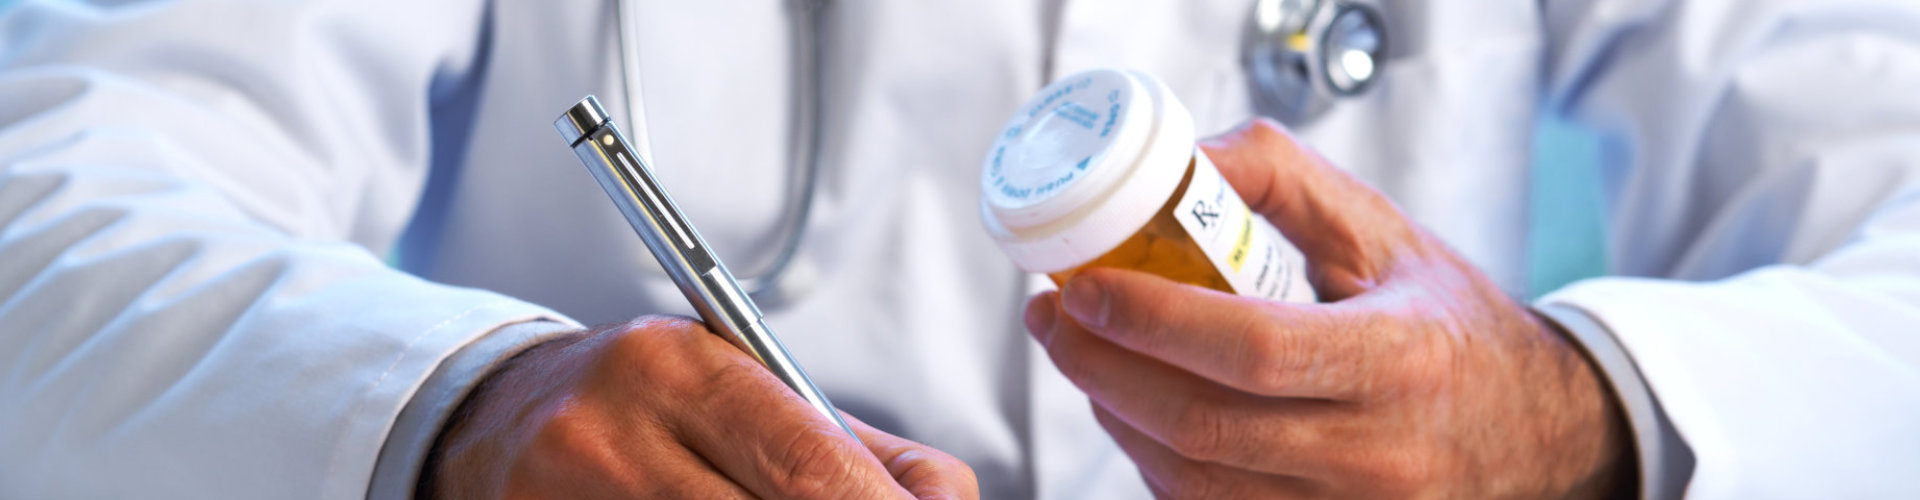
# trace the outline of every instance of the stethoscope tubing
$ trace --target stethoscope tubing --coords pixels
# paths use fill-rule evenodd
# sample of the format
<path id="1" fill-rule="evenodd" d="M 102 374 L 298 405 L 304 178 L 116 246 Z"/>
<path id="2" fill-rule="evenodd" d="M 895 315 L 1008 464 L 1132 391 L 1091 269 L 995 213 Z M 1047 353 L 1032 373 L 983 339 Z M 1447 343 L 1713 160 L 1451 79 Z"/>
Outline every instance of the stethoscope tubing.
<path id="1" fill-rule="evenodd" d="M 781 219 L 774 226 L 778 244 L 773 258 L 763 268 L 737 278 L 743 288 L 761 304 L 774 305 L 790 299 L 796 284 L 787 279 L 795 265 L 806 227 L 810 223 L 814 199 L 821 174 L 823 132 L 822 103 L 824 96 L 821 32 L 824 19 L 824 2 L 817 0 L 795 1 L 791 41 L 794 73 L 792 88 L 791 154 Z M 651 162 L 639 57 L 639 26 L 631 0 L 615 0 L 615 5 L 623 98 L 642 153 Z"/>

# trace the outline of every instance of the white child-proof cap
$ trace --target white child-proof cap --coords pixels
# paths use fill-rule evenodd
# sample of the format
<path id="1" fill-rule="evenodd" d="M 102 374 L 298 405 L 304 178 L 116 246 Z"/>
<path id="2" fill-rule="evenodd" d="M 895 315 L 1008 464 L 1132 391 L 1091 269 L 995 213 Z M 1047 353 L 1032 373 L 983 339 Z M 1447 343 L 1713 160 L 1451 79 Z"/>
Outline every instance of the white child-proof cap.
<path id="1" fill-rule="evenodd" d="M 1165 205 L 1182 178 L 1196 149 L 1193 119 L 1166 86 L 1148 74 L 1131 70 L 1095 69 L 1056 80 L 1020 108 L 991 146 L 981 172 L 981 215 L 987 231 L 1016 265 L 1027 272 L 1050 273 L 1071 269 L 1109 252 L 1137 232 Z"/>

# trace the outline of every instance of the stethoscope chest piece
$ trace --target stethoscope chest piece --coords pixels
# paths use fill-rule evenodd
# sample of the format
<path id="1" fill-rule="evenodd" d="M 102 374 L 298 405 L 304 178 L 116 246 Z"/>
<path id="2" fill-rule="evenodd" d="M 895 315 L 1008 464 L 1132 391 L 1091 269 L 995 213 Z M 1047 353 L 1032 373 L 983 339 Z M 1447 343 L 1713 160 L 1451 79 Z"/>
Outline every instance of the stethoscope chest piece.
<path id="1" fill-rule="evenodd" d="M 1350 0 L 1257 0 L 1243 53 L 1252 93 L 1261 112 L 1290 125 L 1305 124 L 1324 114 L 1339 98 L 1363 94 L 1378 80 L 1380 67 L 1387 55 L 1387 28 L 1379 9 L 1372 4 Z"/>

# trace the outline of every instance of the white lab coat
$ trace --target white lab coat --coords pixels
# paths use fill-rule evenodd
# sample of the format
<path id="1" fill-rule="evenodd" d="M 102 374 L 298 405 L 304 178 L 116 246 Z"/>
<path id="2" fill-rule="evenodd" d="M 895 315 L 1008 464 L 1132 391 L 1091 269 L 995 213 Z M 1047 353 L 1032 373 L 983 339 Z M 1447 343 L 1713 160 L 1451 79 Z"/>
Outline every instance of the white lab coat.
<path id="1" fill-rule="evenodd" d="M 598 94 L 623 121 L 609 2 L 255 2 L 188 0 L 107 6 L 28 0 L 0 14 L 0 493 L 0 497 L 361 497 L 395 416 L 444 357 L 502 326 L 533 320 L 593 323 L 688 309 L 629 230 L 549 127 L 556 114 L 585 94 Z M 1378 87 L 1297 132 L 1336 163 L 1367 178 L 1510 290 L 1522 283 L 1531 123 L 1543 110 L 1587 126 L 1603 145 L 1613 268 L 1626 277 L 1584 281 L 1544 300 L 1588 310 L 1621 341 L 1698 460 L 1689 491 L 1699 498 L 1915 496 L 1920 447 L 1920 103 L 1920 9 L 1907 2 L 1602 0 L 1448 3 L 1387 2 L 1397 38 Z M 978 229 L 976 167 L 997 124 L 1050 76 L 1095 66 L 1143 67 L 1166 80 L 1207 130 L 1223 130 L 1253 112 L 1237 50 L 1250 1 L 1065 3 L 1061 8 L 1014 1 L 833 3 L 828 19 L 824 171 L 800 258 L 818 279 L 795 303 L 767 311 L 789 347 L 838 405 L 876 425 L 951 451 L 977 469 L 985 498 L 1145 498 L 1134 468 L 1089 418 L 1085 401 L 1021 332 L 1018 307 L 1030 286 Z M 649 132 L 662 181 L 738 274 L 763 266 L 786 172 L 786 21 L 778 6 L 640 1 Z M 406 272 L 382 264 L 391 251 Z"/>

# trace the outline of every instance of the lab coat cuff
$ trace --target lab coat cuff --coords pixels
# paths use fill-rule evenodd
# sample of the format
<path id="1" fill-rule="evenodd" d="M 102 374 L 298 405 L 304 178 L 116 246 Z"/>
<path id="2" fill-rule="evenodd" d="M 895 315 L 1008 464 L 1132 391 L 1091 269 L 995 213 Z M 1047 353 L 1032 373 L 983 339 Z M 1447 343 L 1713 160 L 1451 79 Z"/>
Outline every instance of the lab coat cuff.
<path id="1" fill-rule="evenodd" d="M 401 410 L 381 449 L 367 495 L 369 499 L 411 499 L 427 458 L 442 427 L 453 411 L 482 377 L 503 361 L 537 344 L 579 328 L 575 323 L 541 319 L 516 323 L 496 328 L 461 347 L 441 362 L 426 379 Z"/>
<path id="2" fill-rule="evenodd" d="M 1532 308 L 1542 316 L 1560 326 L 1586 353 L 1588 357 L 1603 374 L 1619 403 L 1633 434 L 1639 474 L 1639 499 L 1667 499 L 1683 497 L 1693 466 L 1693 461 L 1690 449 L 1678 433 L 1644 380 L 1638 367 L 1616 336 L 1593 315 L 1573 305 L 1543 301 Z"/>

